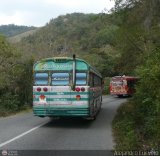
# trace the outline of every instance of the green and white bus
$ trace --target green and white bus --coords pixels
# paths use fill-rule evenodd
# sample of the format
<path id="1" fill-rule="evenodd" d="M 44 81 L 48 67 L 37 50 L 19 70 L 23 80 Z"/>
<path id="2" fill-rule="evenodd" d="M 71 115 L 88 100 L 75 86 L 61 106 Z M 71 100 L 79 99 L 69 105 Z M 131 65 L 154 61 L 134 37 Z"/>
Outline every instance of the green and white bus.
<path id="1" fill-rule="evenodd" d="M 33 111 L 35 116 L 44 117 L 48 116 L 49 117 L 81 117 L 89 119 L 94 120 L 101 107 L 102 101 L 102 77 L 100 73 L 94 68 L 88 64 L 88 63 L 81 59 L 75 58 L 75 55 L 73 55 L 73 58 L 65 57 L 60 57 L 50 58 L 44 59 L 35 63 L 33 69 L 34 76 L 33 97 Z"/>

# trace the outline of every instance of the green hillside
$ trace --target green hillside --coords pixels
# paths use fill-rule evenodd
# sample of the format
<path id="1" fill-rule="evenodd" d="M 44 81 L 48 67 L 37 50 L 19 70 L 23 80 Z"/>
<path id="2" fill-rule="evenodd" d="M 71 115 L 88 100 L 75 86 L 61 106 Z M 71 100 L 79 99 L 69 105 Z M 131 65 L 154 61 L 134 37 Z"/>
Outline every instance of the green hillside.
<path id="1" fill-rule="evenodd" d="M 46 58 L 44 57 L 65 56 L 71 56 L 75 53 L 79 57 L 86 59 L 89 63 L 98 68 L 100 72 L 101 72 L 105 75 L 113 75 L 114 71 L 113 65 L 116 58 L 119 57 L 119 53 L 115 50 L 113 44 L 114 36 L 118 28 L 117 26 L 113 24 L 109 21 L 110 15 L 102 14 L 90 14 L 74 13 L 72 14 L 68 14 L 63 16 L 59 16 L 58 18 L 50 20 L 48 24 L 38 30 L 34 34 L 27 37 L 23 38 L 21 42 L 18 44 L 19 50 L 25 53 L 25 57 L 28 56 L 34 55 L 35 59 Z"/>
<path id="2" fill-rule="evenodd" d="M 32 26 L 31 27 L 25 26 L 20 26 L 12 24 L 8 24 L 10 25 L 0 25 L 0 34 L 1 34 L 7 37 L 11 37 L 25 32 L 30 30 L 34 30 L 36 28 Z"/>

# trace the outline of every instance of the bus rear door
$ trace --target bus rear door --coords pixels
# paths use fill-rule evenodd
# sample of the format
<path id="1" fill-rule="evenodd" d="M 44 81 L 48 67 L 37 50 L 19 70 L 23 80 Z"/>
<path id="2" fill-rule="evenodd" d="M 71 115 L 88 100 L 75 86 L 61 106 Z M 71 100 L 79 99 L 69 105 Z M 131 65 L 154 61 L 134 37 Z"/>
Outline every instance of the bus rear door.
<path id="1" fill-rule="evenodd" d="M 50 99 L 50 113 L 55 115 L 59 115 L 59 111 L 55 109 L 58 108 L 63 107 L 61 108 L 67 107 L 71 105 L 71 88 L 69 84 L 70 84 L 70 73 L 68 72 L 54 72 L 52 73 L 51 74 L 51 82 Z"/>

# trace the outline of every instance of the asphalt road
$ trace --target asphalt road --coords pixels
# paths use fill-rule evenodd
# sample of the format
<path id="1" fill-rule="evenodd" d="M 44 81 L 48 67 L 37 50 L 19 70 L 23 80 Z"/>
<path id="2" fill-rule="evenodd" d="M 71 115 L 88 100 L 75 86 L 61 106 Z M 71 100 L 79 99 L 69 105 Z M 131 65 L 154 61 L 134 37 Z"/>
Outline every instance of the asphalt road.
<path id="1" fill-rule="evenodd" d="M 20 114 L 18 115 L 4 118 L 0 118 L 0 150 L 42 150 L 112 150 L 114 147 L 114 143 L 112 135 L 111 124 L 112 121 L 117 109 L 120 105 L 122 103 L 126 101 L 126 98 L 118 98 L 110 96 L 103 96 L 103 102 L 101 111 L 98 115 L 96 120 L 92 121 L 88 121 L 81 119 L 66 119 L 52 120 L 48 118 L 42 118 L 36 117 L 31 113 Z"/>

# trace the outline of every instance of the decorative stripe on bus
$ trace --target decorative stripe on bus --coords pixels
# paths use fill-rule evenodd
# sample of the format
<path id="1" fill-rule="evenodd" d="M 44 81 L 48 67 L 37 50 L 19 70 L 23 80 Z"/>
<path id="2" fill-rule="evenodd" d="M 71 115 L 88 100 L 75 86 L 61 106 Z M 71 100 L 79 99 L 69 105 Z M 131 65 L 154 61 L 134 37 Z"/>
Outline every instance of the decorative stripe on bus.
<path id="1" fill-rule="evenodd" d="M 86 95 L 90 93 L 88 92 L 33 92 L 33 94 L 40 95 L 42 94 L 47 95 L 75 95 L 79 94 L 82 95 Z"/>
<path id="2" fill-rule="evenodd" d="M 56 102 L 58 101 L 53 101 L 48 103 L 48 101 L 46 101 L 45 106 L 47 105 L 54 106 L 60 106 L 64 105 L 68 107 L 72 107 L 77 106 L 75 107 L 84 106 L 88 106 L 89 102 L 90 101 L 71 101 L 73 102 L 69 101 L 71 102 L 67 101 L 60 101 Z M 45 105 L 39 101 L 33 101 L 33 106 L 38 106 L 36 105 L 40 106 Z"/>
<path id="3" fill-rule="evenodd" d="M 85 105 L 84 106 L 80 105 L 81 106 L 72 106 L 71 104 L 71 107 L 68 107 L 68 105 L 62 105 L 64 106 L 58 105 L 53 105 L 43 106 L 37 105 L 32 107 L 34 108 L 32 109 L 36 109 L 36 108 L 40 109 L 44 109 L 45 106 L 45 109 L 49 108 L 53 109 L 52 108 L 60 109 L 58 110 L 63 110 L 64 108 L 66 109 L 70 109 L 70 110 L 74 109 L 78 109 L 76 110 L 80 109 L 82 109 L 80 110 L 85 109 L 90 107 Z"/>
<path id="4" fill-rule="evenodd" d="M 69 98 L 76 98 L 76 96 L 74 95 L 45 95 L 46 98 L 64 98 L 62 99 Z M 82 100 L 84 98 L 88 98 L 88 95 L 81 95 Z M 35 95 L 35 98 L 39 98 L 39 95 Z M 80 95 L 79 93 L 78 95 Z"/>
<path id="5" fill-rule="evenodd" d="M 75 98 L 47 98 L 46 101 L 87 101 L 90 99 L 88 98 L 82 98 L 79 100 L 78 100 Z M 34 98 L 33 101 L 39 101 L 39 98 Z"/>

